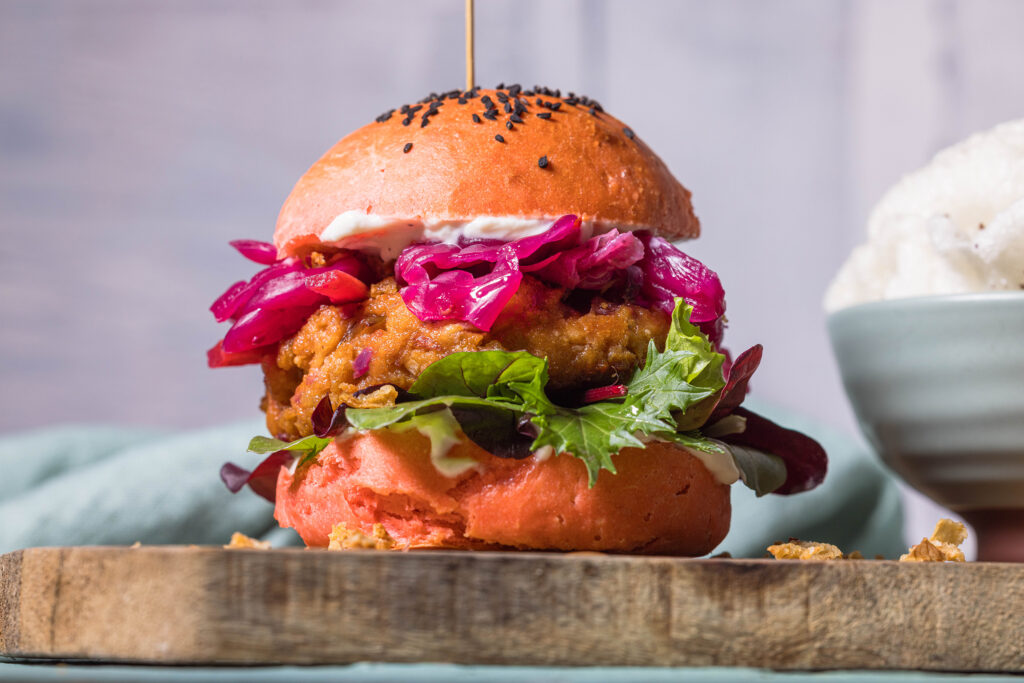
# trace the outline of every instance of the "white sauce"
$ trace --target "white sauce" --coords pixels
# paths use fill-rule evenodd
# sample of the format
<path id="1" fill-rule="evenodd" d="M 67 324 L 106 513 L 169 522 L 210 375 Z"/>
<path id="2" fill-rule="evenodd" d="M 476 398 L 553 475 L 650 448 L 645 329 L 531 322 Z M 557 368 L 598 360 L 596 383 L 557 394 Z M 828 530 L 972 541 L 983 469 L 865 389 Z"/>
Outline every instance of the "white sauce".
<path id="1" fill-rule="evenodd" d="M 479 216 L 471 220 L 406 218 L 369 214 L 361 210 L 351 210 L 339 214 L 319 235 L 320 241 L 346 248 L 379 254 L 385 261 L 396 258 L 407 245 L 417 242 L 438 242 L 454 244 L 461 237 L 468 239 L 494 239 L 509 241 L 539 234 L 547 230 L 558 217 L 540 219 L 512 216 Z M 581 224 L 581 238 L 585 239 L 617 228 L 626 231 L 647 229 L 643 226 L 622 226 L 584 220 Z"/>
<path id="2" fill-rule="evenodd" d="M 736 466 L 732 456 L 727 452 L 710 453 L 694 449 L 687 448 L 688 453 L 699 460 L 718 482 L 725 485 L 731 485 L 740 479 L 740 472 Z"/>
<path id="3" fill-rule="evenodd" d="M 651 436 L 636 434 L 637 438 L 646 443 L 658 441 L 672 444 L 682 449 L 700 461 L 718 482 L 725 485 L 731 485 L 740 479 L 740 473 L 731 454 L 727 451 L 709 453 L 696 449 L 686 447 L 672 441 Z M 745 430 L 745 420 L 743 427 Z"/>
<path id="4" fill-rule="evenodd" d="M 543 446 L 532 454 L 535 459 L 539 462 L 542 462 L 547 460 L 554 455 L 554 451 L 553 447 L 549 445 Z"/>

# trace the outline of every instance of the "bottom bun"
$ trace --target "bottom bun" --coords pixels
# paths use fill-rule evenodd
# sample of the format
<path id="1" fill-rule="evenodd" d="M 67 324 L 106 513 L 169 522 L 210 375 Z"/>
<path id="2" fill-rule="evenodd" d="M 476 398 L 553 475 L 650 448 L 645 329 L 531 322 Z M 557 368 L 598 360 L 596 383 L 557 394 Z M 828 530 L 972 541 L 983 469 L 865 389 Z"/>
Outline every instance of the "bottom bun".
<path id="1" fill-rule="evenodd" d="M 379 430 L 335 441 L 311 464 L 299 468 L 293 473 L 283 468 L 278 480 L 275 516 L 282 526 L 295 528 L 308 546 L 325 547 L 335 526 L 364 537 L 388 537 L 388 544 L 400 548 L 507 548 L 545 550 L 580 550 L 700 556 L 711 552 L 728 533 L 731 511 L 729 487 L 718 482 L 699 460 L 675 445 L 653 442 L 646 449 L 626 448 L 613 458 L 618 474 L 602 471 L 595 486 L 589 489 L 585 463 L 570 455 L 514 460 L 494 457 L 468 440 L 456 445 L 448 455 L 477 459 L 478 466 L 454 478 L 443 475 L 431 464 L 429 440 L 415 431 L 401 432 Z"/>

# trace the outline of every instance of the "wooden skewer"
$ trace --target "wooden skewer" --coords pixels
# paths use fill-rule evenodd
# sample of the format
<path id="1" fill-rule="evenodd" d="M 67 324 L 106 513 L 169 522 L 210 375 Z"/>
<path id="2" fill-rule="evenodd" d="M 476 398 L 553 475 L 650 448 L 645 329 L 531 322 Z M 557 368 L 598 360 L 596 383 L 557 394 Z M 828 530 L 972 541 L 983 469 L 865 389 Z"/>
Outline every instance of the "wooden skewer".
<path id="1" fill-rule="evenodd" d="M 475 78 L 474 75 L 474 0 L 465 0 L 466 64 L 466 90 L 473 90 Z"/>

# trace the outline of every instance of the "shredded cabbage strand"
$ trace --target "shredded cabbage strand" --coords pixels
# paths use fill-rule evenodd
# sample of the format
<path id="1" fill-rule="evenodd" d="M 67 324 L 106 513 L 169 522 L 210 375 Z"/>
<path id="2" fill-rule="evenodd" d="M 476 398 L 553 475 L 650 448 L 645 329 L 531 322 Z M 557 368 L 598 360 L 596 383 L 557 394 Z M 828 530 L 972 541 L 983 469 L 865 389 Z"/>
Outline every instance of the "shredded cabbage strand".
<path id="1" fill-rule="evenodd" d="M 487 332 L 521 283 L 522 273 L 528 273 L 546 283 L 567 289 L 598 292 L 610 298 L 631 301 L 672 314 L 678 296 L 694 309 L 692 319 L 717 347 L 721 341 L 725 307 L 724 292 L 717 274 L 667 241 L 646 231 L 630 232 L 611 231 L 583 240 L 578 216 L 568 215 L 557 220 L 546 232 L 510 242 L 482 241 L 458 245 L 430 243 L 407 246 L 395 263 L 395 273 L 404 303 L 421 321 L 457 320 L 467 322 Z"/>

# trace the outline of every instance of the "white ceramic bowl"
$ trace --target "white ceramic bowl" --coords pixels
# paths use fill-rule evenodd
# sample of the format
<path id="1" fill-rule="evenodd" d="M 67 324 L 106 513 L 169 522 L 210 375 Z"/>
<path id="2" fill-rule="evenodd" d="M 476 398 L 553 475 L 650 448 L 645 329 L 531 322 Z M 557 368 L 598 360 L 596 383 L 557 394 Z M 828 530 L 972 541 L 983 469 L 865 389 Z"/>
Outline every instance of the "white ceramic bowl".
<path id="1" fill-rule="evenodd" d="M 983 560 L 1024 561 L 1024 291 L 942 296 L 867 303 L 838 311 L 829 316 L 829 332 L 847 393 L 864 434 L 886 464 L 912 486 L 945 507 L 955 510 L 971 522 L 978 536 L 978 557 Z"/>

